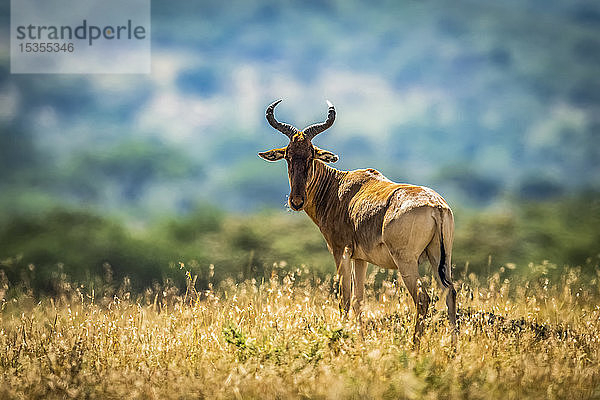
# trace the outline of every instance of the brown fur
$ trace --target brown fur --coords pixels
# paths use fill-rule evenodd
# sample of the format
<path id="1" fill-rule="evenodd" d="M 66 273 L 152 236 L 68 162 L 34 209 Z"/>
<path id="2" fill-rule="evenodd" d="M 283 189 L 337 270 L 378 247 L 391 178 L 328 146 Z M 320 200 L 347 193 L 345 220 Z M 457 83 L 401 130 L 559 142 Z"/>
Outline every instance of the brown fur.
<path id="1" fill-rule="evenodd" d="M 305 211 L 322 232 L 331 250 L 342 251 L 344 247 L 349 246 L 354 254 L 356 250 L 362 255 L 363 251 L 383 242 L 382 235 L 385 222 L 390 221 L 400 214 L 419 207 L 432 207 L 452 211 L 441 196 L 429 188 L 407 184 L 394 183 L 374 169 L 363 169 L 351 171 L 340 171 L 329 166 L 318 160 L 314 160 L 312 178 L 308 183 Z M 381 266 L 395 269 L 396 265 L 381 265 Z M 368 261 L 379 264 L 368 259 Z"/>

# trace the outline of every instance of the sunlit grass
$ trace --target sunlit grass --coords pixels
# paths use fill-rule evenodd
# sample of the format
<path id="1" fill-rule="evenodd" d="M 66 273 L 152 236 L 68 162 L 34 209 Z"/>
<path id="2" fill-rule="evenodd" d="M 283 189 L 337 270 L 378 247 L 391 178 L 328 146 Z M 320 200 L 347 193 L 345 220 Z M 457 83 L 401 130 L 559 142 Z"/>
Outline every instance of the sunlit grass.
<path id="1" fill-rule="evenodd" d="M 28 296 L 2 302 L 0 337 L 0 398 L 405 398 L 562 398 L 579 399 L 600 397 L 600 292 L 598 279 L 581 281 L 578 269 L 569 269 L 554 283 L 545 278 L 543 266 L 532 266 L 530 278 L 507 280 L 499 272 L 483 283 L 472 274 L 457 283 L 461 334 L 456 350 L 451 347 L 444 301 L 439 300 L 432 306 L 419 352 L 413 351 L 412 340 L 414 318 L 412 302 L 393 274 L 376 271 L 370 274 L 362 327 L 353 317 L 346 322 L 340 317 L 331 279 L 319 280 L 300 270 L 262 282 L 223 282 L 214 290 L 197 292 L 190 283 L 186 292 L 178 294 L 173 287 L 153 288 L 135 300 L 125 285 L 107 297 L 68 287 L 56 298 L 36 303 Z M 437 299 L 440 291 L 432 287 L 431 294 Z"/>

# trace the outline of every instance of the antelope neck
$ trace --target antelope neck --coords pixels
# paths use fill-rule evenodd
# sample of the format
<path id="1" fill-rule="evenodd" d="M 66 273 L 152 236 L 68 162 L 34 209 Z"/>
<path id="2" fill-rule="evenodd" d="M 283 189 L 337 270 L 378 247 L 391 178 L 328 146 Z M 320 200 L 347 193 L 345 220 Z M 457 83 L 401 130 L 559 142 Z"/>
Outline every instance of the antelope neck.
<path id="1" fill-rule="evenodd" d="M 312 176 L 307 185 L 305 211 L 314 222 L 320 227 L 328 213 L 335 203 L 339 201 L 338 192 L 341 181 L 347 173 L 346 171 L 340 171 L 327 165 L 319 160 L 313 160 L 313 171 Z"/>

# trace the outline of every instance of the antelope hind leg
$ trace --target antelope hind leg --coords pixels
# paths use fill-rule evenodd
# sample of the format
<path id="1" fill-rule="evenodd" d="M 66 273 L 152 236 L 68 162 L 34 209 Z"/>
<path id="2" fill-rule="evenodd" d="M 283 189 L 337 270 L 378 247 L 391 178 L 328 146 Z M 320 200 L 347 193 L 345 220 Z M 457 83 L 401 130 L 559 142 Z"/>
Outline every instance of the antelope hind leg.
<path id="1" fill-rule="evenodd" d="M 426 317 L 430 301 L 430 298 L 425 289 L 423 288 L 418 271 L 418 263 L 416 258 L 410 258 L 402 257 L 401 255 L 392 253 L 395 262 L 402 277 L 404 284 L 409 292 L 416 306 L 416 316 L 415 329 L 413 337 L 413 343 L 415 348 L 418 349 L 420 345 L 420 339 L 424 330 L 424 320 Z"/>

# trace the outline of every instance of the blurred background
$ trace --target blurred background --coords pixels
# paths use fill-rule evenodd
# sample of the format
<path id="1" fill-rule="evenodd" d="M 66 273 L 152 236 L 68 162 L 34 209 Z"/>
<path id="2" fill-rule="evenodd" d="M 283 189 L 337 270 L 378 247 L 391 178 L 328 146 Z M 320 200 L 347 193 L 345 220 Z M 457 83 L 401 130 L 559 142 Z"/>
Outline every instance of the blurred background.
<path id="1" fill-rule="evenodd" d="M 180 286 L 186 270 L 198 275 L 198 289 L 226 277 L 237 279 L 269 277 L 275 269 L 296 269 L 320 276 L 336 271 L 319 232 L 306 215 L 287 212 L 285 205 L 288 187 L 285 163 L 269 164 L 257 157 L 257 152 L 287 144 L 286 138 L 268 125 L 263 114 L 269 102 L 283 97 L 275 116 L 300 128 L 326 118 L 326 98 L 335 104 L 338 114 L 334 127 L 316 138 L 314 143 L 339 155 L 338 169 L 376 168 L 392 180 L 430 186 L 443 195 L 456 213 L 455 274 L 459 277 L 473 272 L 484 278 L 498 270 L 524 274 L 536 265 L 551 272 L 570 264 L 595 277 L 600 250 L 600 5 L 586 0 L 453 1 L 379 1 L 180 1 L 152 0 L 152 74 L 146 75 L 10 75 L 9 44 L 9 1 L 2 1 L 0 52 L 0 283 L 7 292 L 53 293 L 57 282 L 129 281 L 138 290 L 168 280 Z"/>

